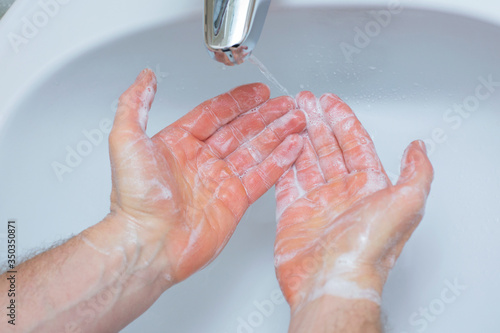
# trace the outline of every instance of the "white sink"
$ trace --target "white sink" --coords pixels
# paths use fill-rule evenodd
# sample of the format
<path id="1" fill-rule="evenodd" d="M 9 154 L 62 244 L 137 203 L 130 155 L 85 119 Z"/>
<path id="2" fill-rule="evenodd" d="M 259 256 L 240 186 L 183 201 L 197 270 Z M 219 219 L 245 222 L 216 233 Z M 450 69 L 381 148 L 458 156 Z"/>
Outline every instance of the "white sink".
<path id="1" fill-rule="evenodd" d="M 305 90 L 337 93 L 351 105 L 374 139 L 385 167 L 396 178 L 404 146 L 414 139 L 427 139 L 436 175 L 425 218 L 406 247 L 390 277 L 383 298 L 387 332 L 499 332 L 500 324 L 496 316 L 500 286 L 500 191 L 500 42 L 500 14 L 498 2 L 439 1 L 411 2 L 413 7 L 391 16 L 391 22 L 375 34 L 347 60 L 339 45 L 355 45 L 355 28 L 374 27 L 375 17 L 368 11 L 384 9 L 384 1 L 355 1 L 356 5 L 332 1 L 275 1 L 255 54 L 292 94 Z M 158 94 L 150 117 L 148 132 L 153 135 L 201 102 L 240 84 L 266 80 L 252 64 L 226 69 L 209 58 L 202 43 L 201 2 L 188 0 L 181 8 L 160 0 L 130 2 L 130 9 L 120 1 L 69 2 L 16 54 L 6 36 L 20 29 L 21 18 L 41 10 L 18 0 L 0 23 L 0 139 L 0 223 L 10 218 L 18 219 L 21 252 L 50 245 L 99 221 L 108 213 L 111 183 L 106 131 L 113 114 L 117 99 L 146 65 L 156 70 L 159 78 Z M 228 246 L 211 266 L 167 292 L 143 315 L 122 332 L 178 332 L 209 333 L 250 332 L 286 332 L 289 317 L 287 304 L 281 303 L 261 310 L 257 304 L 268 304 L 278 287 L 273 269 L 273 245 L 275 232 L 274 195 L 273 190 L 256 203 L 245 216 Z M 53 169 L 54 161 L 66 165 L 72 172 L 58 175 Z M 465 103 L 472 112 L 454 113 L 453 105 Z M 68 158 L 76 151 L 88 156 Z M 93 141 L 86 138 L 85 131 L 94 133 Z M 471 16 L 461 16 L 471 8 Z M 492 80 L 499 85 L 483 84 Z M 272 86 L 274 96 L 280 92 Z"/>

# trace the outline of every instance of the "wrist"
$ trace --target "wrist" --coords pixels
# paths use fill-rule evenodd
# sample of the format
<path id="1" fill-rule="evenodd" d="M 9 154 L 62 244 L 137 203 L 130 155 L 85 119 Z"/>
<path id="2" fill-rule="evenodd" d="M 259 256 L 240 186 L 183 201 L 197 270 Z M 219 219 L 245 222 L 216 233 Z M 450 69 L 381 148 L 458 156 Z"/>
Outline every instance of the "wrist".
<path id="1" fill-rule="evenodd" d="M 377 268 L 371 265 L 359 264 L 346 260 L 341 256 L 330 265 L 328 260 L 324 261 L 322 269 L 304 280 L 295 294 L 289 301 L 292 310 L 301 308 L 309 303 L 326 296 L 332 296 L 336 298 L 350 300 L 365 300 L 380 306 L 382 292 L 386 279 L 386 275 Z"/>
<path id="2" fill-rule="evenodd" d="M 150 232 L 128 216 L 113 211 L 98 224 L 84 231 L 79 235 L 81 240 L 89 247 L 93 248 L 98 255 L 102 256 L 105 263 L 108 267 L 115 280 L 118 277 L 139 286 L 150 285 L 155 285 L 158 289 L 163 291 L 169 288 L 173 283 L 168 279 L 169 275 L 169 266 L 164 253 L 164 249 L 163 238 Z"/>
<path id="3" fill-rule="evenodd" d="M 312 333 L 346 332 L 353 333 L 378 333 L 382 331 L 380 320 L 380 306 L 373 302 L 362 299 L 350 299 L 329 295 L 325 295 L 308 303 L 292 312 L 289 332 Z"/>

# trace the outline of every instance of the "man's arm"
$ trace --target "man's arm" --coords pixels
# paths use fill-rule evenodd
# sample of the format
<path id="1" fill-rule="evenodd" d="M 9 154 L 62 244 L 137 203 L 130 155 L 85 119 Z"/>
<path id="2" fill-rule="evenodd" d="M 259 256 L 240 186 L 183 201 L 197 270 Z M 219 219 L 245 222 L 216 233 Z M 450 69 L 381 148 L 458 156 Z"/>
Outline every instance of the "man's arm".
<path id="1" fill-rule="evenodd" d="M 247 208 L 268 190 L 295 161 L 302 148 L 302 139 L 297 134 L 305 128 L 305 116 L 295 109 L 294 101 L 286 97 L 269 100 L 270 94 L 269 88 L 262 84 L 251 84 L 239 87 L 205 102 L 151 138 L 146 133 L 148 114 L 156 92 L 156 79 L 153 71 L 145 70 L 121 97 L 109 140 L 112 172 L 112 188 L 110 214 L 101 222 L 86 230 L 63 245 L 33 258 L 18 267 L 19 292 L 16 296 L 20 309 L 15 328 L 21 331 L 52 332 L 114 332 L 124 327 L 147 309 L 169 287 L 184 280 L 215 259 L 227 243 Z M 8 283 L 4 274 L 0 282 L 0 287 L 7 291 Z"/>
<path id="2" fill-rule="evenodd" d="M 276 187 L 278 225 L 275 247 L 275 261 L 278 280 L 292 311 L 291 333 L 333 332 L 337 333 L 380 332 L 380 305 L 383 288 L 389 273 L 407 241 L 422 219 L 433 176 L 433 168 L 427 156 L 424 144 L 418 141 L 411 143 L 404 155 L 401 166 L 401 174 L 397 184 L 393 185 L 387 176 L 370 137 L 350 108 L 337 96 L 328 93 L 319 99 L 309 92 L 302 92 L 297 97 L 297 104 L 308 116 L 307 133 L 304 137 L 304 148 L 293 168 L 284 175 Z"/>
<path id="3" fill-rule="evenodd" d="M 109 215 L 103 221 L 72 238 L 64 244 L 39 255 L 16 267 L 19 286 L 16 297 L 19 311 L 15 327 L 2 321 L 3 328 L 18 332 L 115 332 L 123 328 L 130 320 L 142 314 L 171 284 L 160 275 L 166 265 L 156 253 L 161 240 L 144 237 L 136 232 L 122 228 L 125 224 L 118 215 Z M 0 279 L 0 290 L 8 290 L 10 282 L 7 280 L 8 274 L 3 274 Z M 1 294 L 4 299 L 0 304 L 8 304 L 6 292 Z"/>

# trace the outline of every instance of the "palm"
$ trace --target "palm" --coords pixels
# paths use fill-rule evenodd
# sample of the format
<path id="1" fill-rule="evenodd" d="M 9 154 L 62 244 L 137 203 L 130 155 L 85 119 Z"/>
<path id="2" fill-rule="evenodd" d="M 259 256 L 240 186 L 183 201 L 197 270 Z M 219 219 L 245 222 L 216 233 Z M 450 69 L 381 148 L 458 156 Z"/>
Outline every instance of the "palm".
<path id="1" fill-rule="evenodd" d="M 390 266 L 402 247 L 397 246 L 390 254 L 385 251 L 387 243 L 397 237 L 404 239 L 413 231 L 425 199 L 424 193 L 418 189 L 414 191 L 405 182 L 393 187 L 384 171 L 368 135 L 347 105 L 332 95 L 323 96 L 319 106 L 311 93 L 301 93 L 298 98 L 298 103 L 309 115 L 308 134 L 303 150 L 292 170 L 286 173 L 277 185 L 278 227 L 275 251 L 277 275 L 285 295 L 291 301 L 321 271 L 334 267 L 336 260 L 347 254 L 359 265 L 373 266 L 380 265 Z M 392 209 L 391 215 L 385 213 Z"/>
<path id="2" fill-rule="evenodd" d="M 372 195 L 378 189 L 373 187 L 367 182 L 367 178 L 374 176 L 371 172 L 361 172 L 353 174 L 347 175 L 343 178 L 334 180 L 314 188 L 295 201 L 283 212 L 279 221 L 280 227 L 278 237 L 278 243 L 281 251 L 291 253 L 296 252 L 302 248 L 306 248 L 311 241 L 319 238 L 327 232 L 336 232 L 336 230 L 330 230 L 331 226 L 335 224 L 337 218 L 343 214 L 359 201 Z M 286 235 L 301 235 L 297 238 L 292 239 Z M 380 189 L 388 186 L 388 184 L 380 184 Z"/>
<path id="3" fill-rule="evenodd" d="M 209 145 L 197 139 L 186 131 L 179 141 L 180 129 L 172 128 L 161 137 L 157 136 L 152 140 L 159 145 L 158 151 L 160 158 L 164 156 L 165 162 L 158 172 L 164 176 L 164 180 L 173 195 L 163 203 L 159 202 L 151 211 L 152 216 L 164 216 L 163 220 L 178 224 L 167 237 L 167 243 L 170 244 L 171 258 L 177 261 L 176 265 L 181 269 L 189 272 L 194 271 L 210 262 L 224 246 L 233 232 L 236 226 L 251 202 L 246 192 L 244 183 L 237 173 L 232 170 L 227 162 L 214 154 Z M 165 204 L 170 205 L 167 210 Z"/>
<path id="4" fill-rule="evenodd" d="M 287 135 L 302 131 L 305 126 L 304 116 L 299 111 L 289 112 L 295 106 L 289 98 L 280 98 L 263 103 L 269 98 L 269 91 L 265 86 L 256 84 L 242 87 L 203 103 L 185 116 L 150 139 L 144 132 L 144 128 L 132 128 L 114 129 L 111 138 L 111 152 L 113 167 L 113 203 L 120 210 L 133 217 L 141 227 L 164 237 L 164 250 L 177 280 L 182 280 L 214 259 L 226 244 L 249 205 L 266 192 L 295 160 L 302 147 L 300 137 Z M 122 108 L 138 109 L 134 90 L 144 91 L 146 86 L 138 84 L 122 96 Z M 118 137 L 126 140 L 113 139 Z"/>

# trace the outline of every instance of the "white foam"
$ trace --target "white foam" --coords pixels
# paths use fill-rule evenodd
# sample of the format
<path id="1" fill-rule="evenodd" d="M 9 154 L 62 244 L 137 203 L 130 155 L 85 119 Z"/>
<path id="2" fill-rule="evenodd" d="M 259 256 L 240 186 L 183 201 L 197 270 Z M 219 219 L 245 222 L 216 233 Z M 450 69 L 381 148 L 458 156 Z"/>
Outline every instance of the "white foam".
<path id="1" fill-rule="evenodd" d="M 358 283 L 347 279 L 347 276 L 354 274 L 359 270 L 357 262 L 360 252 L 361 251 L 353 251 L 339 256 L 336 261 L 332 269 L 329 271 L 322 273 L 321 279 L 325 282 L 317 287 L 307 298 L 306 302 L 311 302 L 323 296 L 328 295 L 349 299 L 363 299 L 371 301 L 379 305 L 381 304 L 381 296 L 376 290 L 369 288 L 361 288 Z M 361 239 L 359 244 L 363 244 L 366 242 L 366 235 L 362 235 L 359 237 L 364 237 L 365 239 Z"/>
<path id="2" fill-rule="evenodd" d="M 295 185 L 297 190 L 299 194 L 299 195 L 297 199 L 304 197 L 307 193 L 302 187 L 299 182 L 298 179 L 297 170 L 295 164 L 293 167 L 294 177 Z"/>
<path id="3" fill-rule="evenodd" d="M 360 287 L 357 283 L 340 278 L 330 278 L 324 286 L 314 291 L 306 301 L 311 302 L 323 296 L 328 295 L 339 297 L 346 299 L 362 299 L 370 301 L 375 303 L 380 306 L 381 302 L 381 296 L 376 290 L 372 289 L 364 289 Z"/>
<path id="4" fill-rule="evenodd" d="M 141 97 L 142 102 L 142 106 L 139 108 L 138 113 L 138 120 L 141 127 L 144 131 L 146 130 L 147 126 L 149 109 L 152 102 L 154 98 L 155 94 L 154 86 L 155 80 L 153 80 L 147 87 L 144 91 Z"/>

